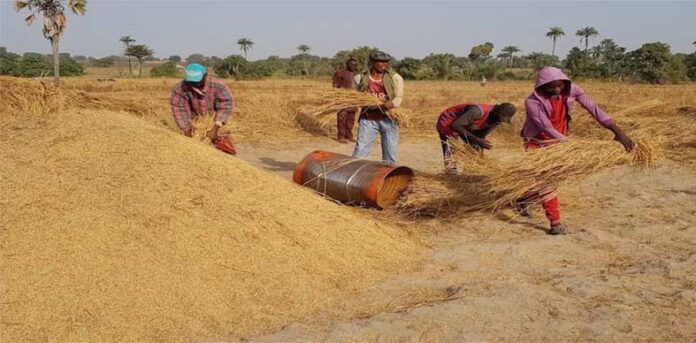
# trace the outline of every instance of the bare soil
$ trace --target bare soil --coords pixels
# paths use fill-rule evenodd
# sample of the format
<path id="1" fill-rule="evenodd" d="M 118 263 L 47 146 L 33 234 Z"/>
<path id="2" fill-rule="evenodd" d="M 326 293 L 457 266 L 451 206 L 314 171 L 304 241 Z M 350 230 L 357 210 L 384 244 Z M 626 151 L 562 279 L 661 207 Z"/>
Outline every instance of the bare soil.
<path id="1" fill-rule="evenodd" d="M 249 337 L 250 341 L 311 341 L 444 342 L 489 340 L 496 341 L 595 341 L 618 340 L 696 341 L 696 275 L 692 272 L 696 261 L 696 170 L 665 159 L 655 170 L 644 171 L 622 166 L 559 189 L 563 216 L 570 230 L 567 236 L 551 236 L 544 234 L 548 224 L 539 208 L 532 219 L 517 217 L 511 213 L 483 214 L 452 221 L 433 219 L 410 221 L 389 211 L 356 210 L 416 232 L 434 249 L 419 271 L 389 281 L 356 299 L 345 299 L 338 315 L 329 313 L 286 326 L 282 330 L 263 337 Z M 342 144 L 324 137 L 304 137 L 292 142 L 271 140 L 263 144 L 239 145 L 240 158 L 289 178 L 296 162 L 313 150 L 321 149 L 350 154 L 354 144 Z M 440 147 L 436 137 L 409 137 L 401 138 L 399 163 L 423 171 L 437 172 L 441 167 Z M 492 151 L 491 156 L 502 160 L 520 152 L 518 147 L 508 146 Z M 377 141 L 372 158 L 379 158 L 379 145 Z"/>

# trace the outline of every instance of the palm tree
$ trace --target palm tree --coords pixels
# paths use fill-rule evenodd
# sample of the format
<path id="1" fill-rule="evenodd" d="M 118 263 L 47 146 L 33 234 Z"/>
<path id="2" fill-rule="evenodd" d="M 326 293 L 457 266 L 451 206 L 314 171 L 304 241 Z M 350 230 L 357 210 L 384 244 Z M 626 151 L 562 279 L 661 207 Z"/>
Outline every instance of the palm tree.
<path id="1" fill-rule="evenodd" d="M 255 43 L 251 40 L 247 38 L 242 38 L 238 40 L 237 44 L 240 45 L 240 49 L 244 52 L 244 56 L 246 60 L 247 58 L 247 53 L 251 48 L 254 44 Z"/>
<path id="2" fill-rule="evenodd" d="M 305 44 L 301 44 L 303 45 L 299 45 L 297 48 L 302 54 L 306 54 L 307 52 L 311 50 L 311 47 Z"/>
<path id="3" fill-rule="evenodd" d="M 309 74 L 309 62 L 307 59 L 307 52 L 311 50 L 311 46 L 304 44 L 302 44 L 297 47 L 298 51 L 300 51 L 302 56 L 303 66 L 303 75 L 306 76 Z"/>
<path id="4" fill-rule="evenodd" d="M 564 30 L 560 27 L 553 27 L 549 29 L 549 30 L 546 34 L 546 36 L 552 39 L 553 43 L 552 52 L 552 56 L 555 56 L 555 52 L 556 42 L 559 37 L 565 35 L 565 34 Z"/>
<path id="5" fill-rule="evenodd" d="M 510 58 L 510 67 L 512 67 L 513 60 L 514 54 L 521 51 L 518 47 L 514 46 L 507 46 L 500 50 L 504 53 L 500 55 L 502 55 Z"/>
<path id="6" fill-rule="evenodd" d="M 63 4 L 64 0 L 15 0 L 15 7 L 18 12 L 24 8 L 26 8 L 30 11 L 30 15 L 25 18 L 25 22 L 30 26 L 35 19 L 37 13 L 41 14 L 44 18 L 43 34 L 46 39 L 50 40 L 52 48 L 54 75 L 54 80 L 57 85 L 60 80 L 59 55 L 59 44 L 60 36 L 65 29 L 67 20 L 65 14 L 65 8 Z M 67 0 L 67 6 L 73 13 L 83 15 L 86 11 L 86 0 Z"/>
<path id="7" fill-rule="evenodd" d="M 130 45 L 126 50 L 126 55 L 134 57 L 138 60 L 139 72 L 139 76 L 142 77 L 142 60 L 146 57 L 151 56 L 155 52 L 144 44 L 140 44 L 138 45 Z"/>
<path id="8" fill-rule="evenodd" d="M 136 40 L 131 38 L 130 36 L 123 36 L 118 40 L 123 43 L 124 43 L 125 47 L 124 51 L 124 55 L 126 50 L 127 51 L 130 46 L 130 44 L 135 42 Z M 128 56 L 129 68 L 129 74 L 132 78 L 132 69 L 131 58 L 132 57 Z"/>
<path id="9" fill-rule="evenodd" d="M 585 52 L 587 53 L 589 45 L 589 39 L 590 37 L 594 37 L 599 35 L 598 31 L 593 27 L 587 27 L 577 30 L 576 35 L 576 36 L 581 37 L 581 43 L 584 38 L 585 44 Z"/>

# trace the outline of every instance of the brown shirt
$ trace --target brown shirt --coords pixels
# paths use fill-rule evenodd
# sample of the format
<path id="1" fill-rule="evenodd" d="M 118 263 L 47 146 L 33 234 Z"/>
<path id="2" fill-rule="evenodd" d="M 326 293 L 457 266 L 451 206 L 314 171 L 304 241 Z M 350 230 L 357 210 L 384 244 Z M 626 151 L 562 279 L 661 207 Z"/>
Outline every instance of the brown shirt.
<path id="1" fill-rule="evenodd" d="M 334 75 L 333 82 L 333 87 L 336 88 L 352 88 L 353 78 L 353 73 L 350 71 L 346 69 L 346 70 L 337 71 Z"/>

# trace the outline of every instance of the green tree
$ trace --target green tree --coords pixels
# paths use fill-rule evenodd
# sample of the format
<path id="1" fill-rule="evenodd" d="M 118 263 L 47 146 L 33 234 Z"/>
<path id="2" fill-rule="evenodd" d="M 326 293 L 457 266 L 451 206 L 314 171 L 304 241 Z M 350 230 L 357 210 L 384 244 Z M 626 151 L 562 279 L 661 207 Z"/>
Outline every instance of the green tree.
<path id="1" fill-rule="evenodd" d="M 439 78 L 445 80 L 449 80 L 453 76 L 454 72 L 454 60 L 457 58 L 452 54 L 430 54 L 423 59 L 422 64 L 428 66 L 432 71 L 433 77 Z"/>
<path id="2" fill-rule="evenodd" d="M 78 76 L 84 74 L 84 66 L 73 58 L 71 58 L 69 54 L 65 54 L 60 57 L 59 73 L 63 76 Z M 49 64 L 53 67 L 52 63 Z"/>
<path id="3" fill-rule="evenodd" d="M 303 76 L 308 76 L 309 74 L 309 66 L 308 53 L 311 49 L 310 45 L 302 44 L 297 47 L 298 52 L 299 50 L 300 52 L 300 56 L 302 63 L 303 66 L 302 73 Z"/>
<path id="4" fill-rule="evenodd" d="M 136 58 L 138 61 L 139 73 L 139 77 L 142 77 L 142 63 L 143 59 L 152 55 L 155 52 L 144 44 L 139 44 L 137 45 L 130 45 L 126 51 L 126 56 L 130 56 Z"/>
<path id="5" fill-rule="evenodd" d="M 544 67 L 549 66 L 556 66 L 556 67 L 560 66 L 560 61 L 557 56 L 553 55 L 546 54 L 539 52 L 533 52 L 526 56 L 527 61 L 529 66 L 535 71 Z"/>
<path id="6" fill-rule="evenodd" d="M 687 69 L 687 75 L 692 81 L 696 81 L 696 52 L 689 54 L 685 56 L 684 62 Z"/>
<path id="7" fill-rule="evenodd" d="M 593 27 L 586 27 L 576 31 L 576 36 L 580 37 L 581 39 L 581 43 L 584 39 L 585 43 L 585 52 L 587 53 L 589 45 L 589 40 L 591 37 L 595 37 L 599 35 L 599 32 Z"/>
<path id="8" fill-rule="evenodd" d="M 546 37 L 548 37 L 552 39 L 553 44 L 552 49 L 552 53 L 551 55 L 555 56 L 555 50 L 557 39 L 565 34 L 564 30 L 560 27 L 551 27 L 547 33 L 546 32 Z"/>
<path id="9" fill-rule="evenodd" d="M 569 73 L 571 77 L 579 77 L 588 78 L 597 77 L 598 69 L 596 62 L 590 58 L 588 54 L 576 47 L 574 47 L 569 52 L 564 62 L 564 67 Z"/>
<path id="10" fill-rule="evenodd" d="M 17 54 L 7 51 L 5 47 L 0 47 L 0 75 L 20 76 L 19 68 L 19 64 L 21 60 L 21 56 Z"/>
<path id="11" fill-rule="evenodd" d="M 255 61 L 250 63 L 248 67 L 248 77 L 258 78 L 269 77 L 275 74 L 277 72 L 274 68 L 274 64 L 266 60 Z"/>
<path id="12" fill-rule="evenodd" d="M 182 58 L 178 55 L 173 55 L 169 57 L 168 60 L 169 61 L 176 63 L 178 63 L 182 61 Z"/>
<path id="13" fill-rule="evenodd" d="M 156 77 L 176 77 L 177 73 L 176 63 L 172 61 L 168 61 L 152 68 L 150 74 L 151 76 Z"/>
<path id="14" fill-rule="evenodd" d="M 310 45 L 302 44 L 297 47 L 297 50 L 301 52 L 301 54 L 307 54 L 311 49 Z"/>
<path id="15" fill-rule="evenodd" d="M 475 63 L 483 62 L 489 58 L 492 51 L 493 51 L 494 47 L 493 43 L 487 42 L 473 47 L 470 52 L 468 56 L 471 61 Z"/>
<path id="16" fill-rule="evenodd" d="M 288 64 L 287 74 L 291 76 L 303 76 L 312 77 L 322 75 L 330 76 L 334 70 L 332 67 L 332 60 L 328 58 L 324 58 L 304 53 L 290 57 Z"/>
<path id="17" fill-rule="evenodd" d="M 116 56 L 109 56 L 103 58 L 97 59 L 92 61 L 92 65 L 95 67 L 104 67 L 102 68 L 110 67 L 114 64 L 117 58 Z"/>
<path id="18" fill-rule="evenodd" d="M 126 53 L 128 49 L 132 43 L 136 42 L 136 40 L 127 35 L 128 36 L 124 36 L 120 37 L 119 41 L 124 44 L 124 55 L 128 55 Z M 128 57 L 129 71 L 129 76 L 133 77 L 132 65 L 131 56 L 126 56 Z"/>
<path id="19" fill-rule="evenodd" d="M 51 42 L 53 58 L 54 78 L 55 83 L 58 84 L 60 80 L 60 70 L 59 47 L 60 36 L 65 29 L 67 19 L 65 15 L 65 9 L 64 2 L 60 0 L 15 0 L 15 7 L 18 12 L 26 7 L 30 13 L 24 20 L 29 26 L 35 19 L 37 14 L 43 15 L 44 19 L 43 36 Z M 67 6 L 73 13 L 83 15 L 86 10 L 86 0 L 67 0 Z"/>
<path id="20" fill-rule="evenodd" d="M 221 60 L 214 68 L 217 75 L 223 78 L 231 77 L 237 79 L 242 78 L 247 71 L 248 66 L 249 62 L 243 57 L 239 55 L 231 55 Z"/>
<path id="21" fill-rule="evenodd" d="M 661 42 L 645 43 L 640 48 L 630 52 L 626 55 L 627 63 L 629 70 L 636 80 L 648 82 L 652 84 L 661 84 L 671 82 L 679 82 L 685 79 L 687 71 L 683 61 L 672 56 L 669 45 Z"/>
<path id="22" fill-rule="evenodd" d="M 247 38 L 240 38 L 237 43 L 240 47 L 240 48 L 244 53 L 244 58 L 247 59 L 247 54 L 248 50 L 250 50 L 254 44 L 255 43 L 251 40 Z"/>
<path id="23" fill-rule="evenodd" d="M 512 67 L 513 62 L 514 54 L 521 51 L 518 47 L 514 46 L 506 46 L 501 50 L 502 52 L 498 56 L 498 57 L 509 58 L 509 67 Z"/>
<path id="24" fill-rule="evenodd" d="M 343 69 L 348 58 L 352 57 L 358 61 L 359 69 L 361 71 L 369 69 L 369 55 L 380 49 L 375 47 L 364 46 L 349 50 L 343 50 L 336 53 L 331 62 L 334 71 Z"/>
<path id="25" fill-rule="evenodd" d="M 616 77 L 622 79 L 624 74 L 624 60 L 626 48 L 618 46 L 612 39 L 604 39 L 597 46 L 592 49 L 592 54 L 599 65 L 600 76 L 605 78 Z"/>
<path id="26" fill-rule="evenodd" d="M 394 67 L 394 70 L 399 74 L 405 79 L 410 80 L 414 80 L 418 78 L 418 73 L 421 67 L 421 61 L 414 58 L 406 57 L 398 62 Z"/>
<path id="27" fill-rule="evenodd" d="M 189 55 L 186 59 L 187 64 L 190 64 L 195 63 L 204 65 L 207 64 L 208 58 L 201 54 L 196 53 Z"/>
<path id="28" fill-rule="evenodd" d="M 49 59 L 42 55 L 38 54 L 25 54 L 19 62 L 18 67 L 18 76 L 25 77 L 42 77 L 50 74 L 51 64 L 49 63 Z"/>

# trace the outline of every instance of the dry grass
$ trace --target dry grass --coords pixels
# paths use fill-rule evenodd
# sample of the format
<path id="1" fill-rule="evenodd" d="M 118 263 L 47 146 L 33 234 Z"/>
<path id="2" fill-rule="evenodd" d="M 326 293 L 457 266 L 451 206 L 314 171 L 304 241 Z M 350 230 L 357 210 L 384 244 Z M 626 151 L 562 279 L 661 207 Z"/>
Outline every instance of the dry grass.
<path id="1" fill-rule="evenodd" d="M 460 170 L 460 176 L 419 175 L 398 206 L 400 212 L 413 217 L 457 217 L 469 213 L 478 211 L 491 212 L 512 207 L 516 200 L 538 192 L 550 192 L 570 181 L 575 182 L 612 167 L 620 165 L 630 165 L 643 168 L 653 167 L 661 153 L 660 147 L 638 138 L 633 152 L 627 154 L 617 142 L 583 139 L 575 139 L 540 149 L 530 150 L 518 159 L 507 163 L 501 163 L 485 157 L 460 141 L 452 141 L 453 159 Z M 530 203 L 540 202 L 543 196 L 526 200 Z"/>
<path id="2" fill-rule="evenodd" d="M 176 80 L 120 80 L 104 83 L 83 79 L 66 79 L 62 91 L 36 82 L 0 77 L 0 214 L 0 293 L 3 297 L 0 341 L 67 340 L 125 341 L 142 340 L 228 340 L 251 334 L 268 332 L 332 307 L 415 263 L 423 248 L 406 233 L 321 199 L 305 190 L 179 134 L 173 124 L 167 101 Z M 457 216 L 468 211 L 484 212 L 509 206 L 511 201 L 542 181 L 559 186 L 617 165 L 651 166 L 663 148 L 667 157 L 684 164 L 696 160 L 694 85 L 668 86 L 583 83 L 584 89 L 640 143 L 635 154 L 628 154 L 576 105 L 573 141 L 523 155 L 519 133 L 524 117 L 520 110 L 512 125 L 500 127 L 491 135 L 496 147 L 516 147 L 520 157 L 506 163 L 460 150 L 456 157 L 466 174 L 456 178 L 419 173 L 400 209 L 415 216 Z M 229 127 L 235 139 L 292 141 L 305 132 L 298 123 L 297 107 L 323 102 L 316 94 L 331 90 L 329 82 L 310 80 L 227 81 L 235 97 L 235 112 Z M 407 82 L 404 106 L 410 110 L 403 134 L 435 136 L 434 124 L 441 110 L 460 102 L 512 102 L 519 107 L 532 88 L 529 82 L 490 83 L 483 88 L 476 83 L 440 82 Z M 448 293 L 436 293 L 421 297 L 413 295 L 388 309 L 399 310 L 429 304 L 427 299 L 446 300 Z M 207 117 L 196 123 L 204 133 L 212 119 Z"/>
<path id="3" fill-rule="evenodd" d="M 332 129 L 336 121 L 335 117 L 336 113 L 342 110 L 353 108 L 359 111 L 360 108 L 383 105 L 384 101 L 367 93 L 356 92 L 352 90 L 338 89 L 325 89 L 320 91 L 315 92 L 297 103 L 296 117 L 302 128 L 312 133 L 333 134 Z M 396 108 L 384 113 L 393 120 L 399 123 L 401 127 L 406 128 L 411 125 L 411 121 L 412 111 L 404 108 Z"/>
<path id="4" fill-rule="evenodd" d="M 297 185 L 195 141 L 127 114 L 107 110 L 71 108 L 49 114 L 37 107 L 42 116 L 19 115 L 0 118 L 0 214 L 0 293 L 3 297 L 0 341 L 171 341 L 234 340 L 244 336 L 268 332 L 331 307 L 379 282 L 416 264 L 424 248 L 404 231 L 365 218 L 346 208 L 330 203 Z"/>
<path id="5" fill-rule="evenodd" d="M 0 98 L 0 115 L 14 116 L 19 115 L 28 116 L 26 115 L 41 116 L 56 112 L 64 108 L 68 100 L 68 96 L 65 92 L 58 89 L 50 82 L 46 81 L 34 81 L 2 76 L 0 76 L 0 92 L 2 95 Z"/>

